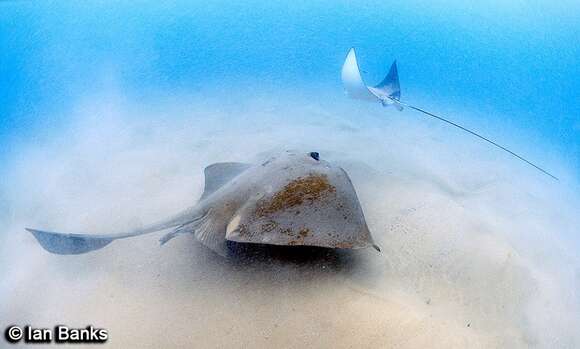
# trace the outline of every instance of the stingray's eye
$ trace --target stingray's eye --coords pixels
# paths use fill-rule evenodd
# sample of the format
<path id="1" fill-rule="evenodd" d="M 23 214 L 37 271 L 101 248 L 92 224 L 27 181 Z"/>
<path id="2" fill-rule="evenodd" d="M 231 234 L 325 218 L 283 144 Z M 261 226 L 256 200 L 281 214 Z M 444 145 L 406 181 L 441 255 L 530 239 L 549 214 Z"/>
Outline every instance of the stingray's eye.
<path id="1" fill-rule="evenodd" d="M 309 155 L 314 159 L 318 161 L 319 161 L 320 157 L 319 153 L 317 152 L 310 152 Z"/>

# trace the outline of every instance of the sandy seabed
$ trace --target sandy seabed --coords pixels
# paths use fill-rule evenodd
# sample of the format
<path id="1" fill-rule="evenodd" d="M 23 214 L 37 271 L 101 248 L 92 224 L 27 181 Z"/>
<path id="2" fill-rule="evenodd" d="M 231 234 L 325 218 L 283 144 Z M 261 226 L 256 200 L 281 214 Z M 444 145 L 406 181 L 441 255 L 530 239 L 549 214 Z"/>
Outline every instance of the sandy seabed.
<path id="1" fill-rule="evenodd" d="M 18 158 L 7 166 L 0 193 L 4 197 L 0 254 L 0 324 L 30 324 L 36 327 L 95 325 L 109 330 L 108 348 L 276 347 L 281 348 L 405 348 L 580 347 L 578 323 L 580 316 L 580 269 L 577 232 L 580 225 L 577 184 L 565 180 L 558 184 L 505 155 L 455 131 L 404 112 L 351 102 L 338 95 L 320 102 L 293 92 L 251 93 L 244 97 L 223 101 L 199 95 L 167 99 L 150 108 L 112 95 L 89 97 L 74 109 L 67 128 L 46 142 L 19 145 Z M 283 148 L 319 152 L 323 158 L 341 164 L 352 177 L 370 229 L 382 250 L 337 251 L 312 249 L 274 249 L 231 246 L 236 256 L 226 260 L 197 243 L 192 236 L 179 236 L 160 248 L 157 240 L 163 233 L 117 241 L 102 250 L 80 256 L 59 256 L 46 253 L 23 228 L 27 226 L 67 232 L 110 233 L 159 220 L 195 203 L 203 188 L 203 167 L 218 161 L 255 161 Z"/>

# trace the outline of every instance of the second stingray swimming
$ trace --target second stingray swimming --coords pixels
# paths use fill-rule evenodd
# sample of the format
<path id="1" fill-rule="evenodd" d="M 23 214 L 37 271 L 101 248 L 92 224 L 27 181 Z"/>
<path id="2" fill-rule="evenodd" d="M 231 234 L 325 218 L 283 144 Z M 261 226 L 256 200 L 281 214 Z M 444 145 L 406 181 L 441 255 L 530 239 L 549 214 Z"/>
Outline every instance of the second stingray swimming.
<path id="1" fill-rule="evenodd" d="M 180 234 L 191 233 L 203 244 L 223 256 L 227 255 L 227 241 L 262 244 L 291 246 L 295 245 L 354 249 L 372 247 L 379 250 L 370 233 L 354 188 L 348 174 L 341 168 L 321 159 L 317 152 L 303 152 L 287 151 L 270 158 L 261 164 L 230 163 L 216 163 L 205 168 L 205 189 L 197 204 L 170 218 L 133 231 L 103 235 L 52 232 L 27 228 L 47 251 L 57 254 L 81 254 L 105 247 L 113 241 L 168 229 L 174 229 L 159 240 L 163 244 Z"/>

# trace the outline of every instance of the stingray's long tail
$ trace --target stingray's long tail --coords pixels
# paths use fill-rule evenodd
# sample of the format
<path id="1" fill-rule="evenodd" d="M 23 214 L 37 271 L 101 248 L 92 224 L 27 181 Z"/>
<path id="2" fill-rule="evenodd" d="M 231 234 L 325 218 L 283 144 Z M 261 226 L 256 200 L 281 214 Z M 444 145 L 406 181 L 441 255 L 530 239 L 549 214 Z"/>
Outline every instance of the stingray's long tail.
<path id="1" fill-rule="evenodd" d="M 431 117 L 437 119 L 453 126 L 479 138 L 485 141 L 506 152 L 532 166 L 543 173 L 558 181 L 559 179 L 555 176 L 537 165 L 519 155 L 499 144 L 481 135 L 462 126 L 444 118 L 414 106 L 398 101 L 396 103 L 406 107 L 422 113 Z"/>
<path id="2" fill-rule="evenodd" d="M 78 233 L 65 233 L 55 232 L 26 228 L 36 239 L 43 248 L 49 252 L 62 255 L 81 254 L 103 248 L 115 240 L 127 238 L 151 233 L 171 228 L 175 228 L 175 234 L 170 233 L 159 241 L 163 244 L 180 232 L 182 227 L 200 219 L 192 208 L 185 211 L 167 220 L 124 233 L 101 235 L 86 234 Z"/>

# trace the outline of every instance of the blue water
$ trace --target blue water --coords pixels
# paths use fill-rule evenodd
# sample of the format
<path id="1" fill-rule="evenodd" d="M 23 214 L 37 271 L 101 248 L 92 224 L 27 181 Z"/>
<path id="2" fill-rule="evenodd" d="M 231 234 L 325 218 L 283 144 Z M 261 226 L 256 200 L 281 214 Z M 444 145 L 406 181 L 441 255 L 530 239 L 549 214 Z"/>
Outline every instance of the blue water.
<path id="1" fill-rule="evenodd" d="M 453 111 L 476 110 L 486 119 L 473 120 L 468 126 L 483 127 L 486 134 L 510 145 L 514 143 L 508 135 L 499 136 L 506 126 L 519 141 L 541 146 L 532 154 L 537 162 L 552 165 L 554 156 L 572 172 L 578 173 L 580 160 L 580 73 L 578 65 L 580 54 L 578 16 L 580 5 L 572 1 L 493 1 L 483 4 L 469 4 L 461 1 L 407 2 L 326 2 L 298 1 L 273 3 L 262 1 L 196 3 L 186 2 L 93 2 L 89 1 L 41 2 L 0 1 L 0 151 L 3 158 L 15 154 L 18 145 L 56 137 L 78 99 L 105 89 L 104 73 L 112 70 L 125 95 L 135 100 L 151 101 L 157 95 L 200 91 L 212 84 L 236 89 L 237 81 L 274 82 L 287 88 L 321 84 L 341 94 L 339 69 L 348 47 L 355 46 L 369 82 L 380 81 L 394 58 L 398 60 L 404 100 L 419 105 L 427 97 L 441 104 L 428 104 L 434 112 L 445 111 L 451 119 L 465 121 Z M 226 91 L 222 98 L 229 99 Z"/>

